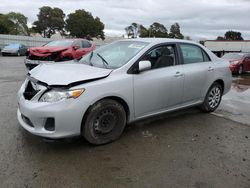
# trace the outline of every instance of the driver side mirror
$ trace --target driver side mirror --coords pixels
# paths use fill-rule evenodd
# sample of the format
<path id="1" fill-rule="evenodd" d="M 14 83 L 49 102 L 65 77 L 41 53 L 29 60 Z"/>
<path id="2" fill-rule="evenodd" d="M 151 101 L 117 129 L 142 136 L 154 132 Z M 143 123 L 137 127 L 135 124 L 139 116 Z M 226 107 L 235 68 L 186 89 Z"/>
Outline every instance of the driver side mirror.
<path id="1" fill-rule="evenodd" d="M 80 46 L 73 46 L 73 49 L 76 50 L 80 49 Z"/>
<path id="2" fill-rule="evenodd" d="M 140 61 L 139 64 L 139 72 L 143 72 L 144 71 L 152 69 L 151 68 L 151 62 L 146 60 L 142 61 Z"/>

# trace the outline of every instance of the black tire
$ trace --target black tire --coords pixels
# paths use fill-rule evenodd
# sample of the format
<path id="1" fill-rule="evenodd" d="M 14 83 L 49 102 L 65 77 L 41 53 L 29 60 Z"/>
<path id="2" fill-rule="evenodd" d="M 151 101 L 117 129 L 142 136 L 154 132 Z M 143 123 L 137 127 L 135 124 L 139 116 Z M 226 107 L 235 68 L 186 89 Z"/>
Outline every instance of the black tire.
<path id="1" fill-rule="evenodd" d="M 202 105 L 201 106 L 202 111 L 207 112 L 212 112 L 216 110 L 220 104 L 223 93 L 223 91 L 222 87 L 219 83 L 215 82 L 209 89 L 207 93 L 204 101 Z"/>
<path id="2" fill-rule="evenodd" d="M 18 51 L 17 54 L 17 56 L 21 56 L 20 51 Z"/>
<path id="3" fill-rule="evenodd" d="M 92 144 L 98 145 L 105 144 L 109 143 L 119 138 L 121 135 L 126 125 L 126 113 L 122 105 L 116 101 L 111 99 L 105 99 L 96 103 L 92 106 L 90 108 L 87 113 L 86 118 L 84 118 L 84 120 L 82 124 L 82 134 L 85 139 Z"/>
<path id="4" fill-rule="evenodd" d="M 238 75 L 242 75 L 244 71 L 243 70 L 243 66 L 242 64 L 239 68 L 238 73 Z"/>

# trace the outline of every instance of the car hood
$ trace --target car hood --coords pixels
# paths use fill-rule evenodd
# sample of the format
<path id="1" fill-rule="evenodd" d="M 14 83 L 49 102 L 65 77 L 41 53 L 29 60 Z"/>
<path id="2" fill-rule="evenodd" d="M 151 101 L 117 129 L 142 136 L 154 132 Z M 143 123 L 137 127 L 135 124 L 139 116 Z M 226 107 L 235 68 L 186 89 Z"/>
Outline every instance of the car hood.
<path id="1" fill-rule="evenodd" d="M 52 53 L 64 51 L 69 49 L 72 47 L 50 47 L 44 46 L 42 47 L 33 47 L 29 49 L 29 51 L 31 55 L 40 56 L 47 56 L 52 54 Z"/>
<path id="2" fill-rule="evenodd" d="M 60 63 L 54 64 L 46 63 L 40 65 L 29 72 L 29 76 L 33 78 L 50 86 L 61 86 L 76 85 L 81 83 L 103 78 L 107 77 L 112 71 L 111 69 L 98 68 L 96 67 L 91 66 L 78 63 Z"/>

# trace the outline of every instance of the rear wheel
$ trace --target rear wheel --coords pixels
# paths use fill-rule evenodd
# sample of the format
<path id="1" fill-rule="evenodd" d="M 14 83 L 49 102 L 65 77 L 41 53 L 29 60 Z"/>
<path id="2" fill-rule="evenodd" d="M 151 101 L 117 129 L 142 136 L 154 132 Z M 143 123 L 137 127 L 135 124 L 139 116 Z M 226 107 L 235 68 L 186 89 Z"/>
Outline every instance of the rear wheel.
<path id="1" fill-rule="evenodd" d="M 17 56 L 21 56 L 20 51 L 18 51 L 17 54 Z"/>
<path id="2" fill-rule="evenodd" d="M 209 89 L 207 93 L 204 101 L 201 107 L 202 110 L 206 112 L 211 112 L 215 111 L 218 107 L 221 101 L 222 96 L 223 92 L 222 86 L 218 83 L 214 83 Z"/>
<path id="3" fill-rule="evenodd" d="M 126 123 L 126 113 L 122 105 L 114 100 L 109 99 L 105 99 L 96 103 L 88 110 L 87 115 L 85 119 L 85 121 L 83 121 L 82 130 L 82 134 L 87 141 L 93 144 L 98 145 L 105 144 L 113 141 L 119 138 L 123 131 L 125 127 Z"/>

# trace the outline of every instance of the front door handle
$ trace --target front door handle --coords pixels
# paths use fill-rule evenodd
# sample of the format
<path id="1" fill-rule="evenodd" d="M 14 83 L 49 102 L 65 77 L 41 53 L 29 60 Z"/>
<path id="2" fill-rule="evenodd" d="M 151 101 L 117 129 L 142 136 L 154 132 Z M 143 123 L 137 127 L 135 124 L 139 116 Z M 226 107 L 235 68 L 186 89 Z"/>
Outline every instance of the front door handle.
<path id="1" fill-rule="evenodd" d="M 214 69 L 215 68 L 209 67 L 208 71 L 213 71 Z"/>
<path id="2" fill-rule="evenodd" d="M 176 72 L 175 77 L 182 77 L 184 75 L 180 72 Z"/>

